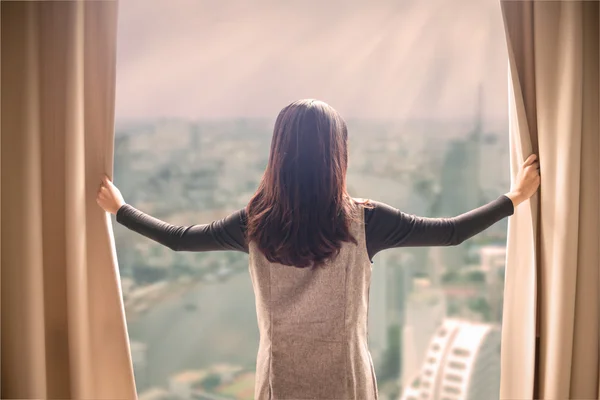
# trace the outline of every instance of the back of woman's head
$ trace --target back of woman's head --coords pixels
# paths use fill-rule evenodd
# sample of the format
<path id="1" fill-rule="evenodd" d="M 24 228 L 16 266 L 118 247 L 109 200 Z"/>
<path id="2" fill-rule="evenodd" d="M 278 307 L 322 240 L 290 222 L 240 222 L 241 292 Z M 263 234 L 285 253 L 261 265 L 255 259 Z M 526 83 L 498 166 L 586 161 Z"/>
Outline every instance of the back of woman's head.
<path id="1" fill-rule="evenodd" d="M 356 207 L 346 190 L 346 174 L 348 162 L 347 139 L 347 128 L 345 122 L 333 108 L 322 102 L 314 100 L 301 100 L 286 106 L 276 118 L 268 163 L 258 189 L 249 203 L 247 209 L 248 220 L 247 227 L 248 241 L 253 241 L 269 261 L 297 267 L 317 266 L 338 254 L 343 242 L 357 242 L 348 229 Z"/>

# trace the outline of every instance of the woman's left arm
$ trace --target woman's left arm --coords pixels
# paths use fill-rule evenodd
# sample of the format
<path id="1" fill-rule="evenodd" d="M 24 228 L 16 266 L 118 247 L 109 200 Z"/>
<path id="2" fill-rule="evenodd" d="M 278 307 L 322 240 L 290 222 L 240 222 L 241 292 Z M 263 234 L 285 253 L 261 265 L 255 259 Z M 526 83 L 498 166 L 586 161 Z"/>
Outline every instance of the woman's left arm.
<path id="1" fill-rule="evenodd" d="M 98 192 L 97 203 L 107 212 L 115 214 L 117 222 L 134 231 L 176 251 L 195 251 L 199 252 L 206 251 L 229 250 L 248 252 L 248 248 L 245 239 L 245 210 L 241 209 L 225 218 L 207 224 L 187 226 L 178 226 L 167 223 L 142 212 L 125 202 L 120 192 L 107 176 L 105 177 Z"/>

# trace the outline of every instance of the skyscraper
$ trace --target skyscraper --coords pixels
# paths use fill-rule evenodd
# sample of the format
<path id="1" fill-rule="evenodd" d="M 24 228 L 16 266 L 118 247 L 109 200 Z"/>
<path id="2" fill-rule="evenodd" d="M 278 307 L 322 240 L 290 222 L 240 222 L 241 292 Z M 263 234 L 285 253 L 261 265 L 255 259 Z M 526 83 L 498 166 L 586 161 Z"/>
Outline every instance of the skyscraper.
<path id="1" fill-rule="evenodd" d="M 386 293 L 387 289 L 386 281 L 387 277 L 385 259 L 385 253 L 377 255 L 375 262 L 372 266 L 371 283 L 369 293 L 368 333 L 368 343 L 375 367 L 380 365 L 387 343 Z"/>
<path id="2" fill-rule="evenodd" d="M 408 385 L 413 378 L 418 375 L 425 358 L 431 339 L 446 317 L 446 303 L 443 291 L 432 285 L 430 281 L 426 279 L 416 279 L 414 282 L 414 291 L 406 298 L 406 308 L 402 339 L 402 364 L 401 379 L 403 386 Z"/>
<path id="3" fill-rule="evenodd" d="M 395 252 L 381 253 L 378 257 L 377 263 L 373 268 L 370 295 L 369 330 L 369 345 L 375 365 L 384 369 L 384 375 L 391 374 L 397 377 L 399 372 L 386 370 L 390 368 L 402 369 L 402 336 L 405 319 L 406 307 L 406 299 L 411 290 L 412 276 L 414 268 L 414 262 L 411 256 L 403 252 Z"/>
<path id="4" fill-rule="evenodd" d="M 482 120 L 482 90 L 480 86 L 478 93 L 477 109 L 472 130 L 465 139 L 457 139 L 450 142 L 445 156 L 441 173 L 441 187 L 439 207 L 439 217 L 452 217 L 471 210 L 483 205 L 483 197 L 481 192 L 479 175 L 481 167 L 480 154 L 483 125 Z M 441 250 L 446 270 L 456 270 L 464 265 L 466 254 L 466 246 L 459 246 L 447 247 Z"/>

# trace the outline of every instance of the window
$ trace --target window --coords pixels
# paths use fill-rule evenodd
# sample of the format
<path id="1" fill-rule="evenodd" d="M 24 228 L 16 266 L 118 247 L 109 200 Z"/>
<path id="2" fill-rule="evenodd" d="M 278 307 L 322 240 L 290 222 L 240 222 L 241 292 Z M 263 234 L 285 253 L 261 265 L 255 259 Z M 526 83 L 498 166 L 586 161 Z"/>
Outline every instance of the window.
<path id="1" fill-rule="evenodd" d="M 466 365 L 464 363 L 460 362 L 450 362 L 449 361 L 448 366 L 453 369 L 462 370 L 466 369 Z"/>
<path id="2" fill-rule="evenodd" d="M 457 356 L 464 357 L 468 357 L 471 353 L 470 351 L 466 349 L 456 348 L 453 350 L 453 354 Z"/>
<path id="3" fill-rule="evenodd" d="M 213 2 L 190 0 L 130 0 L 120 2 L 118 38 L 115 179 L 127 202 L 156 217 L 180 225 L 210 222 L 244 206 L 257 186 L 266 163 L 274 118 L 284 105 L 299 98 L 319 98 L 339 110 L 348 122 L 350 142 L 349 190 L 352 195 L 382 201 L 409 213 L 433 217 L 458 215 L 496 198 L 509 189 L 509 181 L 505 35 L 497 0 L 387 0 L 375 2 L 318 1 L 288 2 L 226 0 Z M 175 253 L 115 224 L 115 235 L 139 397 L 159 393 L 184 399 L 216 397 L 238 399 L 253 399 L 253 375 L 259 338 L 247 256 L 240 253 Z M 483 266 L 488 249 L 506 246 L 506 219 L 459 246 L 443 248 L 405 248 L 382 252 L 374 258 L 369 316 L 369 347 L 376 370 L 382 399 L 397 392 L 429 368 L 449 367 L 467 371 L 466 364 L 451 361 L 445 347 L 452 339 L 452 328 L 441 328 L 450 319 L 476 326 L 500 326 L 504 266 L 494 262 Z M 468 362 L 477 362 L 480 347 L 467 347 Z M 432 345 L 437 347 L 436 358 L 428 359 Z M 498 386 L 490 383 L 490 394 Z"/>
<path id="4" fill-rule="evenodd" d="M 459 383 L 463 381 L 463 377 L 459 375 L 451 374 L 447 374 L 445 377 L 446 380 Z"/>

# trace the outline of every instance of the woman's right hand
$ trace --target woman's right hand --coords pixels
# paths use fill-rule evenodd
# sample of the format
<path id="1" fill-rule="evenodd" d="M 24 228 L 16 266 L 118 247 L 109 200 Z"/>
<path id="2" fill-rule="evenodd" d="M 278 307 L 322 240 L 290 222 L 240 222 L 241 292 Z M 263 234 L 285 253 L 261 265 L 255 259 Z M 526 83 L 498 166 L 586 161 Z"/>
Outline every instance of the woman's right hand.
<path id="1" fill-rule="evenodd" d="M 97 202 L 99 206 L 105 210 L 105 211 L 116 215 L 117 212 L 121 206 L 125 204 L 125 202 L 121 193 L 119 190 L 107 176 L 104 177 L 98 191 L 97 196 Z"/>
<path id="2" fill-rule="evenodd" d="M 510 191 L 510 192 L 505 195 L 512 200 L 515 207 L 522 202 L 530 198 L 538 190 L 540 183 L 539 162 L 535 154 L 531 154 L 525 161 L 519 171 Z"/>

